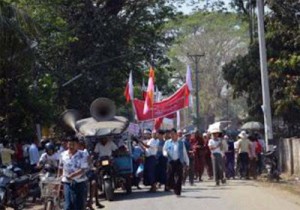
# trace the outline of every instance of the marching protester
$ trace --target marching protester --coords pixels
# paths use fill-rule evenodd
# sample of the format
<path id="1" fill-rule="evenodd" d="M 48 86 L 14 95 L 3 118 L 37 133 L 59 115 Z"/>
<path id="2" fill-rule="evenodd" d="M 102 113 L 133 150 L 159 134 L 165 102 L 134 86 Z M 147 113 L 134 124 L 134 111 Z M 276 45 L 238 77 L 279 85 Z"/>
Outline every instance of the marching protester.
<path id="1" fill-rule="evenodd" d="M 226 160 L 225 163 L 225 170 L 226 178 L 228 179 L 233 178 L 234 180 L 235 176 L 235 156 L 234 141 L 233 139 L 226 135 L 225 134 L 224 138 L 227 142 L 228 146 L 228 150 L 225 153 Z"/>
<path id="2" fill-rule="evenodd" d="M 250 135 L 249 137 L 250 143 L 249 162 L 249 176 L 250 176 L 254 179 L 258 178 L 257 177 L 257 156 L 256 154 L 257 142 L 254 136 Z"/>
<path id="3" fill-rule="evenodd" d="M 60 159 L 59 166 L 59 175 L 62 175 L 62 180 L 64 192 L 64 200 L 65 198 L 64 206 L 64 210 L 84 210 L 86 202 L 87 194 L 87 182 L 86 171 L 89 167 L 88 162 L 86 156 L 83 151 L 78 150 L 78 137 L 68 138 L 68 150 L 62 152 Z"/>
<path id="4" fill-rule="evenodd" d="M 142 170 L 144 166 L 142 165 L 144 164 L 143 161 L 144 152 L 139 144 L 139 140 L 135 137 L 133 137 L 132 146 L 132 150 L 133 168 L 133 177 L 132 184 L 134 187 L 135 185 L 137 189 L 141 189 L 141 187 L 139 185 L 140 181 L 142 176 L 143 170 Z"/>
<path id="5" fill-rule="evenodd" d="M 237 142 L 238 159 L 239 167 L 238 165 L 239 170 L 239 174 L 241 179 L 244 178 L 249 179 L 249 157 L 251 149 L 251 144 L 248 138 L 248 136 L 246 132 L 245 131 L 241 131 L 238 136 L 239 140 Z"/>
<path id="6" fill-rule="evenodd" d="M 156 165 L 157 161 L 156 157 L 157 153 L 158 141 L 156 138 L 156 132 L 152 132 L 153 136 L 150 140 L 149 138 L 146 143 L 142 142 L 141 143 L 142 148 L 145 150 L 145 161 L 143 179 L 144 177 L 143 181 L 145 186 L 151 186 L 149 192 L 156 192 L 156 176 L 155 178 L 156 172 Z M 147 134 L 151 133 L 151 132 L 147 130 L 145 130 L 144 133 Z"/>
<path id="7" fill-rule="evenodd" d="M 165 189 L 166 191 L 167 169 L 167 159 L 164 155 L 163 157 L 163 147 L 165 143 L 164 136 L 164 132 L 163 130 L 159 130 L 157 134 L 158 145 L 158 149 L 156 157 L 157 157 L 156 174 L 156 180 L 159 185 L 165 185 Z"/>
<path id="8" fill-rule="evenodd" d="M 208 145 L 211 151 L 212 155 L 213 171 L 216 184 L 216 185 L 220 185 L 220 180 L 223 184 L 227 181 L 224 178 L 223 163 L 224 165 L 222 154 L 223 154 L 222 149 L 222 141 L 219 137 L 221 133 L 221 132 L 219 129 L 215 128 L 210 131 L 211 135 L 212 133 L 212 137 L 209 141 Z"/>
<path id="9" fill-rule="evenodd" d="M 255 133 L 254 136 L 256 143 L 256 147 L 255 151 L 257 159 L 257 164 L 256 162 L 257 168 L 257 175 L 261 175 L 263 168 L 263 166 L 262 155 L 264 151 L 264 148 L 262 144 L 258 133 Z"/>
<path id="10" fill-rule="evenodd" d="M 184 166 L 189 166 L 189 160 L 186 149 L 184 145 L 183 141 L 179 141 L 176 129 L 172 129 L 171 132 L 171 139 L 167 140 L 164 145 L 163 150 L 163 152 L 164 156 L 168 158 L 167 180 L 167 190 L 172 189 L 174 189 L 174 193 L 178 196 L 182 195 L 181 194 L 182 185 L 183 169 Z"/>
<path id="11" fill-rule="evenodd" d="M 191 142 L 191 133 L 186 130 L 184 130 L 183 133 L 184 137 L 182 141 L 183 141 L 189 158 L 189 167 L 187 166 L 184 167 L 183 172 L 183 183 L 184 185 L 187 177 L 188 176 L 189 178 L 189 182 L 191 186 L 194 185 L 194 181 L 195 165 L 195 159 L 194 150 L 193 150 L 196 145 L 195 143 Z"/>
<path id="12" fill-rule="evenodd" d="M 203 133 L 204 146 L 203 151 L 204 149 L 204 156 L 205 162 L 204 166 L 206 169 L 207 173 L 209 177 L 209 180 L 212 180 L 213 178 L 213 171 L 212 160 L 211 153 L 210 149 L 208 145 L 211 135 L 210 133 Z"/>
<path id="13" fill-rule="evenodd" d="M 87 150 L 86 143 L 84 139 L 80 139 L 78 146 L 78 149 L 83 152 L 86 157 L 87 161 L 89 166 L 87 172 L 86 170 L 86 175 L 88 179 L 88 185 L 89 197 L 87 201 L 87 205 L 86 206 L 91 210 L 95 209 L 92 207 L 93 203 L 93 198 L 95 198 L 95 203 L 98 208 L 104 208 L 105 206 L 101 204 L 100 205 L 97 189 L 98 191 L 97 184 L 97 176 L 93 166 L 92 156 L 91 156 L 89 151 Z"/>
<path id="14" fill-rule="evenodd" d="M 197 179 L 201 182 L 203 181 L 202 178 L 204 172 L 205 164 L 205 147 L 204 140 L 198 130 L 195 130 L 193 133 L 192 140 L 193 150 L 195 158 L 195 168 Z"/>

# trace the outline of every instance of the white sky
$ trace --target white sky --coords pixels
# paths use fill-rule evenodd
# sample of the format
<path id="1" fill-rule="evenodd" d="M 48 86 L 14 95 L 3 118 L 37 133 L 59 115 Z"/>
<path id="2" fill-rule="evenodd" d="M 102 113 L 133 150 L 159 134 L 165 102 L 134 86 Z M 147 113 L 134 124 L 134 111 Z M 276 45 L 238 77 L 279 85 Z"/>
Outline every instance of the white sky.
<path id="1" fill-rule="evenodd" d="M 193 7 L 187 5 L 189 1 L 190 0 L 186 0 L 186 3 L 181 5 L 181 8 L 178 8 L 178 10 L 183 12 L 184 14 L 188 14 L 192 12 L 192 9 Z M 206 1 L 202 1 L 204 2 L 200 4 L 202 6 L 206 4 L 206 2 L 212 3 L 210 2 L 218 1 L 216 0 L 204 0 Z M 228 4 L 229 6 L 229 2 L 232 0 L 223 0 L 227 6 Z"/>

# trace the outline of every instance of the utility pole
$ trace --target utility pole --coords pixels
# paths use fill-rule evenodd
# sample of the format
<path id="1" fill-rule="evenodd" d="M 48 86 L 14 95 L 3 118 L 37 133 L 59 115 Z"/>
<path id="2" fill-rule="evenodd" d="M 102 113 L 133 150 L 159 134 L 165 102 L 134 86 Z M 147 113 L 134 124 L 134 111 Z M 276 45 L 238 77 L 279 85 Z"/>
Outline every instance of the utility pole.
<path id="1" fill-rule="evenodd" d="M 200 125 L 199 120 L 200 122 L 199 106 L 200 106 L 199 101 L 199 69 L 198 65 L 200 60 L 200 58 L 204 56 L 204 54 L 189 54 L 188 52 L 187 56 L 195 63 L 195 71 L 196 87 L 196 93 L 195 91 L 196 99 L 196 125 L 198 130 L 200 131 Z"/>
<path id="2" fill-rule="evenodd" d="M 259 45 L 260 59 L 261 75 L 262 91 L 263 99 L 263 103 L 262 107 L 264 116 L 264 127 L 266 146 L 266 150 L 269 150 L 269 140 L 273 140 L 272 121 L 271 115 L 270 100 L 269 86 L 268 75 L 266 53 L 266 46 L 265 41 L 264 26 L 263 5 L 263 0 L 257 0 L 258 16 L 258 31 Z"/>

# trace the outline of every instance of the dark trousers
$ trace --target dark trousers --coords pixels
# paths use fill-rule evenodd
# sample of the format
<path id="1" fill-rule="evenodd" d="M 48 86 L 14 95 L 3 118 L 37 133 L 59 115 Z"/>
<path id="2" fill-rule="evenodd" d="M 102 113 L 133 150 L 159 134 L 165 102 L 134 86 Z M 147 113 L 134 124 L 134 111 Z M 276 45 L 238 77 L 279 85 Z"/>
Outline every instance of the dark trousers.
<path id="1" fill-rule="evenodd" d="M 249 160 L 249 175 L 255 179 L 256 179 L 257 175 L 257 162 L 256 158 L 253 158 Z"/>
<path id="2" fill-rule="evenodd" d="M 206 163 L 205 156 L 204 152 L 201 151 L 199 156 L 198 159 L 199 157 L 198 161 L 199 175 L 199 180 L 201 180 L 203 175 Z"/>
<path id="3" fill-rule="evenodd" d="M 235 176 L 235 156 L 234 152 L 228 152 L 224 155 L 226 155 L 226 161 L 225 165 L 226 175 L 227 178 L 234 178 Z"/>
<path id="4" fill-rule="evenodd" d="M 260 175 L 261 175 L 263 169 L 263 165 L 262 156 L 259 152 L 257 155 L 257 174 Z"/>
<path id="5" fill-rule="evenodd" d="M 248 178 L 249 176 L 249 157 L 247 152 L 241 152 L 241 154 L 240 152 L 238 156 L 239 160 L 239 163 L 240 177 Z"/>
<path id="6" fill-rule="evenodd" d="M 64 183 L 64 196 L 65 200 L 64 205 L 64 210 L 85 210 L 86 205 L 87 191 L 87 184 L 84 180 L 84 182 L 77 183 L 73 181 L 72 183 Z"/>
<path id="7" fill-rule="evenodd" d="M 219 153 L 213 153 L 212 156 L 212 160 L 213 170 L 214 176 L 216 183 L 219 183 L 220 180 L 223 180 L 224 176 L 222 175 L 224 175 L 223 168 L 224 164 L 222 155 Z"/>
<path id="8" fill-rule="evenodd" d="M 186 167 L 184 167 L 183 172 L 183 180 L 182 180 L 183 182 L 181 183 L 185 184 L 186 178 L 189 177 L 189 182 L 191 185 L 194 184 L 195 167 L 195 161 L 193 157 L 189 157 L 189 166 L 187 170 Z"/>
<path id="9" fill-rule="evenodd" d="M 145 186 L 147 186 L 155 184 L 156 180 L 156 176 L 155 178 L 156 172 L 156 168 L 157 160 L 155 156 L 150 156 L 145 158 L 144 173 L 144 179 L 143 181 Z"/>
<path id="10" fill-rule="evenodd" d="M 161 184 L 166 184 L 167 176 L 167 164 L 168 160 L 167 158 L 163 156 L 159 156 L 158 159 L 158 161 L 156 167 L 156 181 Z"/>
<path id="11" fill-rule="evenodd" d="M 137 177 L 136 174 L 138 168 L 140 164 L 138 161 L 133 160 L 133 176 L 132 185 L 136 186 L 140 186 L 139 185 L 141 179 L 138 175 Z"/>
<path id="12" fill-rule="evenodd" d="M 205 157 L 205 167 L 207 171 L 208 176 L 211 177 L 213 176 L 213 172 L 212 161 L 211 156 L 210 154 L 206 154 Z"/>
<path id="13" fill-rule="evenodd" d="M 179 159 L 175 161 L 171 161 L 168 163 L 167 174 L 167 179 L 168 187 L 174 189 L 174 191 L 176 195 L 180 195 L 181 194 L 182 184 L 183 170 L 183 166 Z"/>

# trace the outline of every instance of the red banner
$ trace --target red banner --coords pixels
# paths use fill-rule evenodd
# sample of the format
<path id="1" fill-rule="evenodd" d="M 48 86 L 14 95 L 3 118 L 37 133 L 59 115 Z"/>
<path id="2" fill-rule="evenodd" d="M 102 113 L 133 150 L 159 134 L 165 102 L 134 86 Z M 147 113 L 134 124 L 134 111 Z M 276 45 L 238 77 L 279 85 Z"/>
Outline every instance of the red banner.
<path id="1" fill-rule="evenodd" d="M 175 112 L 188 106 L 189 105 L 188 88 L 188 87 L 185 83 L 181 88 L 176 91 L 173 95 L 159 102 L 157 102 L 153 104 L 153 108 L 145 114 L 143 114 L 144 105 L 145 101 L 142 100 L 134 99 L 133 102 L 137 118 L 138 121 L 142 121 L 153 120 L 153 119 L 167 116 Z"/>

